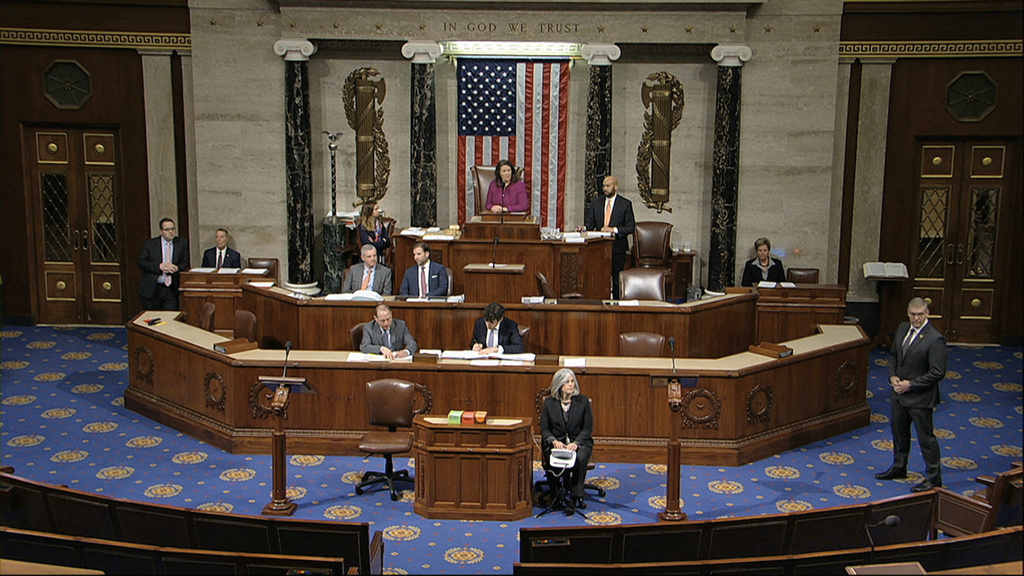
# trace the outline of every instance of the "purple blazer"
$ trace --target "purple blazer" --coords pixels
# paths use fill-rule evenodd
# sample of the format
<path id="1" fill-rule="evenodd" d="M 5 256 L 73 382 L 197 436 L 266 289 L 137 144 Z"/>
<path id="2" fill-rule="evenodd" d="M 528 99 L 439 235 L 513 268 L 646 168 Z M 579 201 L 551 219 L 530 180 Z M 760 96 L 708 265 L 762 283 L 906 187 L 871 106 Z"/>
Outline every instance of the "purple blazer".
<path id="1" fill-rule="evenodd" d="M 496 205 L 502 205 L 508 208 L 509 212 L 530 212 L 530 203 L 525 184 L 522 180 L 508 185 L 508 187 L 503 190 L 497 181 L 492 181 L 489 187 L 485 208 L 489 211 Z"/>

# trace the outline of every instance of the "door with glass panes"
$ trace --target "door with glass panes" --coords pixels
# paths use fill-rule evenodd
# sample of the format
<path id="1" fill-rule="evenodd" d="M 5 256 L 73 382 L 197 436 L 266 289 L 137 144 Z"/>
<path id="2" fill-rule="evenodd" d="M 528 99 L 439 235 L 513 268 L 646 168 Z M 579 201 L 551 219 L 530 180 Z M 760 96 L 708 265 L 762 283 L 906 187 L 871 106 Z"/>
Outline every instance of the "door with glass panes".
<path id="1" fill-rule="evenodd" d="M 34 200 L 34 231 L 38 282 L 39 322 L 44 323 L 120 324 L 124 321 L 125 299 L 121 196 L 118 173 L 118 134 L 116 130 L 104 129 L 39 127 L 26 131 L 26 148 L 33 155 L 27 160 L 31 196 Z"/>

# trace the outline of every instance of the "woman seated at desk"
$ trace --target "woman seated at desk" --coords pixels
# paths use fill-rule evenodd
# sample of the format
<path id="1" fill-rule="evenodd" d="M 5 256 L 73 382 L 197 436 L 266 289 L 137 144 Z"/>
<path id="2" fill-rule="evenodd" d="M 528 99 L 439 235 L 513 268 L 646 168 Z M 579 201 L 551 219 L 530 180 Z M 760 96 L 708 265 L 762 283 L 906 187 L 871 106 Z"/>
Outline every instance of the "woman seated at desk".
<path id="1" fill-rule="evenodd" d="M 525 184 L 519 178 L 519 173 L 513 165 L 507 160 L 502 160 L 496 165 L 494 179 L 489 186 L 486 200 L 485 209 L 493 213 L 512 212 L 529 212 L 531 207 Z"/>
<path id="2" fill-rule="evenodd" d="M 378 257 L 383 262 L 385 251 L 391 244 L 391 240 L 388 235 L 386 227 L 381 216 L 381 209 L 378 202 L 364 204 L 361 210 L 357 229 L 361 245 L 370 244 L 376 247 Z"/>
<path id="3" fill-rule="evenodd" d="M 782 282 L 786 280 L 783 264 L 779 259 L 770 256 L 771 245 L 767 237 L 757 238 L 754 245 L 758 257 L 746 261 L 740 286 L 750 287 L 762 281 L 775 282 Z"/>
<path id="4" fill-rule="evenodd" d="M 586 508 L 584 497 L 584 485 L 588 461 L 593 449 L 593 416 L 589 398 L 581 394 L 574 372 L 570 369 L 564 367 L 554 374 L 549 390 L 549 395 L 544 402 L 541 415 L 542 449 L 546 476 L 550 485 L 554 488 L 562 480 L 548 465 L 551 449 L 566 449 L 576 452 L 576 462 L 572 469 L 562 471 L 571 475 L 568 481 L 573 505 L 580 509 Z"/>

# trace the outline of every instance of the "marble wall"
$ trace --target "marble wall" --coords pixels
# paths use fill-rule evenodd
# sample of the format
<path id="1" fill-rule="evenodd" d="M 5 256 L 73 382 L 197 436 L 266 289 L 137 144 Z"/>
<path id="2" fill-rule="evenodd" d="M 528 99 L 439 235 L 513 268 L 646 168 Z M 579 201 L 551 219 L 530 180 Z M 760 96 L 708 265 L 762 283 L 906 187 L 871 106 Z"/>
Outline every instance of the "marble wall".
<path id="1" fill-rule="evenodd" d="M 265 0 L 192 0 L 196 181 L 199 245 L 209 245 L 215 228 L 228 226 L 242 254 L 287 258 L 286 238 L 284 134 L 284 61 L 272 51 L 275 42 L 284 38 L 390 40 L 504 40 L 687 44 L 746 44 L 753 56 L 743 67 L 743 82 L 736 266 L 751 256 L 753 239 L 767 235 L 788 266 L 820 267 L 824 281 L 836 281 L 839 211 L 836 171 L 842 167 L 842 142 L 836 143 L 837 94 L 842 92 L 838 52 L 841 0 L 718 3 L 722 10 L 699 10 L 705 2 L 690 2 L 691 8 L 646 12 L 591 4 L 586 10 L 558 11 L 390 9 L 385 17 L 376 10 L 287 6 L 278 11 Z M 637 220 L 664 220 L 674 224 L 673 242 L 690 245 L 702 255 L 700 283 L 705 283 L 709 230 L 714 103 L 717 65 L 709 55 L 676 62 L 644 62 L 627 54 L 613 66 L 612 168 L 620 178 L 622 194 L 633 201 Z M 345 120 L 342 88 L 350 71 L 367 65 L 378 69 L 387 83 L 383 122 L 391 153 L 391 179 L 382 207 L 402 225 L 410 223 L 409 141 L 411 64 L 400 57 L 348 58 L 314 53 L 309 61 L 315 227 L 330 208 L 330 165 L 325 132 L 342 132 L 337 158 L 339 206 L 348 210 L 354 199 L 354 133 Z M 679 128 L 672 133 L 671 214 L 645 208 L 637 192 L 636 155 L 643 127 L 641 88 L 648 75 L 662 70 L 677 76 L 685 90 L 685 108 Z M 438 224 L 455 223 L 455 65 L 443 56 L 435 65 L 438 174 Z M 576 59 L 571 72 L 569 179 L 565 224 L 572 226 L 582 222 L 588 63 Z M 855 233 L 854 262 L 877 247 L 877 230 L 862 250 Z"/>

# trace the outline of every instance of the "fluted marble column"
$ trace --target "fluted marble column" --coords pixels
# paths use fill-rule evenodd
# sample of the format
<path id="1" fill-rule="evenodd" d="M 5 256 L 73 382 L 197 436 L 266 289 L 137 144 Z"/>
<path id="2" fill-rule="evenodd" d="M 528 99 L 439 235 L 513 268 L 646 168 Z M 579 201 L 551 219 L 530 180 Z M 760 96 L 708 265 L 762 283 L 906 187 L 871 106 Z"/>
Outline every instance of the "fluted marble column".
<path id="1" fill-rule="evenodd" d="M 708 262 L 708 291 L 723 292 L 725 287 L 734 285 L 738 187 L 739 172 L 741 79 L 742 63 L 751 59 L 750 47 L 739 45 L 717 45 L 710 54 L 718 64 L 714 128 L 713 169 L 710 235 Z"/>
<path id="2" fill-rule="evenodd" d="M 303 39 L 286 39 L 275 42 L 274 49 L 276 54 L 284 57 L 286 101 L 285 122 L 285 141 L 287 184 L 288 267 L 285 285 L 290 289 L 314 295 L 320 291 L 313 277 L 312 260 L 315 233 L 313 221 L 311 144 L 308 59 L 317 50 L 312 43 Z"/>
<path id="3" fill-rule="evenodd" d="M 443 50 L 439 43 L 427 41 L 411 41 L 402 46 L 402 55 L 412 60 L 411 69 L 411 88 L 410 105 L 411 115 L 410 138 L 410 177 L 411 225 L 418 227 L 436 226 L 437 221 L 437 173 L 436 104 L 434 63 Z"/>
<path id="4" fill-rule="evenodd" d="M 588 89 L 586 145 L 585 154 L 585 200 L 582 207 L 581 220 L 586 212 L 592 199 L 600 195 L 603 178 L 611 174 L 612 154 L 612 62 L 620 57 L 622 51 L 614 44 L 592 44 L 583 46 L 582 55 L 590 66 Z"/>

